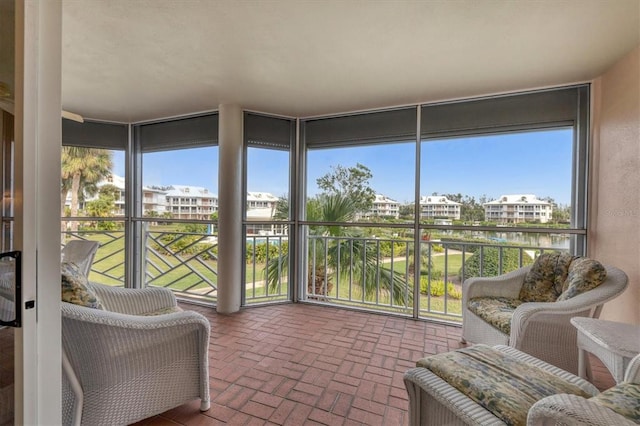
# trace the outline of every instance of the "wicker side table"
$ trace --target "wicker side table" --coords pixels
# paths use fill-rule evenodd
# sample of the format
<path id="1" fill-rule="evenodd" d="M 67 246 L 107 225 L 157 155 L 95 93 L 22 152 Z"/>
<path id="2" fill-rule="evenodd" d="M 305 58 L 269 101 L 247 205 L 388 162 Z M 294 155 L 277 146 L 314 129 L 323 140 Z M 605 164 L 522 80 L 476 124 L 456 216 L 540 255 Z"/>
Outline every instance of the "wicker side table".
<path id="1" fill-rule="evenodd" d="M 577 328 L 577 343 L 579 351 L 579 377 L 586 378 L 587 363 L 586 352 L 589 352 L 599 358 L 611 373 L 616 383 L 620 383 L 623 379 L 625 371 L 631 359 L 640 352 L 640 326 L 584 317 L 574 317 L 569 321 Z"/>

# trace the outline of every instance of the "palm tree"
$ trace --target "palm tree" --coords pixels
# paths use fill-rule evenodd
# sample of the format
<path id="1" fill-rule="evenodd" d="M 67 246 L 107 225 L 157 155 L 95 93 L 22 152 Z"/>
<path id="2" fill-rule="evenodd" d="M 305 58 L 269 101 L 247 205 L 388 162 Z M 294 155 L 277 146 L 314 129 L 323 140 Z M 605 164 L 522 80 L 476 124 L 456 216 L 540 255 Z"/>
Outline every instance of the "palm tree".
<path id="1" fill-rule="evenodd" d="M 97 183 L 110 175 L 113 164 L 111 151 L 102 149 L 82 147 L 64 146 L 62 152 L 62 170 L 61 193 L 61 216 L 64 216 L 64 209 L 65 201 L 70 190 L 71 196 L 70 217 L 76 217 L 78 213 L 79 199 L 85 193 L 88 195 L 94 195 L 97 191 Z M 77 231 L 78 222 L 71 222 L 71 231 Z"/>
<path id="2" fill-rule="evenodd" d="M 412 294 L 408 289 L 408 284 L 402 275 L 382 266 L 380 255 L 374 244 L 367 240 L 359 228 L 323 224 L 321 225 L 309 225 L 309 235 L 314 237 L 309 239 L 308 262 L 308 289 L 311 294 L 325 295 L 332 291 L 332 278 L 350 280 L 361 288 L 366 298 L 372 300 L 378 288 L 389 296 L 397 306 L 410 306 Z M 353 198 L 341 193 L 321 195 L 307 202 L 307 218 L 308 222 L 329 223 L 351 222 L 355 219 L 358 207 Z M 270 259 L 265 269 L 266 279 L 270 291 L 276 291 L 282 275 L 286 273 L 289 263 L 289 257 L 287 252 L 278 258 Z"/>

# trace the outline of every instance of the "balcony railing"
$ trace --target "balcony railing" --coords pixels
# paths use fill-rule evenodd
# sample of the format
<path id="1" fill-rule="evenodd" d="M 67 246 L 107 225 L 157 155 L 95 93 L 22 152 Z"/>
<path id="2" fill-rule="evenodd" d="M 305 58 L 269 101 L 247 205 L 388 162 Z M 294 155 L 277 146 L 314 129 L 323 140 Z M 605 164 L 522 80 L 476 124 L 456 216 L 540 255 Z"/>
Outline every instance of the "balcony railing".
<path id="1" fill-rule="evenodd" d="M 461 283 L 470 276 L 492 276 L 502 274 L 532 262 L 534 258 L 544 251 L 559 250 L 555 247 L 508 244 L 502 241 L 492 243 L 441 239 L 420 241 L 418 262 L 414 261 L 414 240 L 396 238 L 308 236 L 306 244 L 307 262 L 302 267 L 305 284 L 299 291 L 300 297 L 312 302 L 361 308 L 409 316 L 413 316 L 415 304 L 419 316 L 457 322 L 461 321 Z M 217 238 L 207 233 L 166 230 L 143 226 L 144 285 L 170 288 L 180 297 L 215 303 L 217 299 Z M 244 303 L 251 304 L 290 299 L 289 241 L 287 236 L 264 236 L 252 235 L 246 237 Z M 101 243 L 93 264 L 90 280 L 111 285 L 124 285 L 124 231 L 95 231 L 65 233 L 64 240 L 75 238 L 95 240 Z M 273 273 L 266 274 L 270 266 Z"/>

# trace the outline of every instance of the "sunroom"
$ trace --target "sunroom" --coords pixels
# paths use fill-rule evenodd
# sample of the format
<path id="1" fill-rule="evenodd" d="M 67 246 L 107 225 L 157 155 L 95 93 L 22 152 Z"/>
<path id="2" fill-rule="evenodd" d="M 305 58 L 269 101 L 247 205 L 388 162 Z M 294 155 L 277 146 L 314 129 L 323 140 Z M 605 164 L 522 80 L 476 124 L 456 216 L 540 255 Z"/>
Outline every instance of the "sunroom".
<path id="1" fill-rule="evenodd" d="M 640 2 L 521 3 L 429 2 L 338 3 L 98 2 L 88 4 L 64 1 L 44 4 L 16 2 L 15 78 L 8 79 L 15 102 L 14 158 L 15 190 L 26 195 L 3 220 L 13 234 L 4 247 L 23 251 L 25 300 L 36 300 L 37 312 L 24 308 L 24 323 L 15 352 L 25 365 L 16 375 L 26 389 L 15 418 L 31 424 L 60 415 L 59 394 L 59 355 L 43 360 L 41 354 L 60 347 L 59 311 L 48 304 L 60 297 L 42 278 L 58 274 L 60 248 L 73 238 L 100 242 L 89 279 L 105 284 L 132 288 L 163 287 L 173 290 L 185 308 L 202 312 L 221 325 L 250 309 L 268 318 L 292 303 L 302 319 L 307 308 L 313 325 L 333 317 L 378 329 L 381 335 L 365 337 L 399 346 L 390 331 L 420 323 L 420 334 L 436 336 L 428 346 L 433 353 L 457 347 L 461 319 L 460 283 L 469 276 L 498 275 L 529 263 L 542 252 L 562 250 L 623 268 L 631 283 L 624 296 L 606 304 L 600 318 L 639 324 L 639 197 Z M 380 359 L 375 371 L 392 382 L 384 403 L 354 395 L 348 409 L 337 409 L 347 390 L 304 388 L 309 378 L 292 391 L 319 397 L 304 420 L 336 425 L 344 422 L 407 421 L 396 378 L 416 349 L 388 366 Z M 248 398 L 256 406 L 275 409 L 267 416 L 235 405 L 221 390 L 218 408 L 228 417 L 194 413 L 200 421 L 229 421 L 240 412 L 254 421 L 274 421 L 278 407 Z M 71 160 L 83 155 L 86 160 L 74 184 Z M 61 122 L 48 116 L 61 104 L 66 115 Z M 226 371 L 212 371 L 211 376 L 229 380 Z M 188 406 L 172 414 L 190 416 Z M 62 171 L 50 158 L 62 158 Z M 334 396 L 329 406 L 317 401 Z"/>

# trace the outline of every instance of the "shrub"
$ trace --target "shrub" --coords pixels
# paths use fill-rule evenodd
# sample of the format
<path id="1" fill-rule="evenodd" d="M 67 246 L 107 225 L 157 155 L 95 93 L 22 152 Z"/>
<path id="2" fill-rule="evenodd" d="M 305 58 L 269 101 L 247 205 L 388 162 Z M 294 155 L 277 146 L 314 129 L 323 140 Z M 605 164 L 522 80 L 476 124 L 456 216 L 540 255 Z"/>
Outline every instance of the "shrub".
<path id="1" fill-rule="evenodd" d="M 271 243 L 267 244 L 266 242 L 256 244 L 250 243 L 246 243 L 246 259 L 247 263 L 254 263 L 254 259 L 256 263 L 265 263 L 267 259 L 267 249 L 268 251 L 268 258 L 273 259 L 285 254 L 288 253 L 288 241 L 282 241 L 281 245 Z"/>
<path id="2" fill-rule="evenodd" d="M 444 248 L 442 245 L 438 244 L 433 244 L 432 247 L 432 251 L 436 253 L 442 253 L 444 252 Z"/>
<path id="3" fill-rule="evenodd" d="M 393 248 L 393 256 L 400 256 L 406 253 L 407 241 L 392 241 L 386 240 L 380 242 L 380 254 L 385 257 L 391 257 L 392 253 L 392 246 Z"/>
<path id="4" fill-rule="evenodd" d="M 463 281 L 470 277 L 489 276 L 495 276 L 512 271 L 520 267 L 520 250 L 515 248 L 499 247 L 486 247 L 482 250 L 478 250 L 470 257 L 465 261 L 464 268 L 461 268 L 459 274 Z M 526 252 L 522 251 L 522 266 L 530 264 L 534 261 Z M 500 254 L 502 257 L 502 270 L 500 270 Z M 482 269 L 480 263 L 482 257 Z"/>
<path id="5" fill-rule="evenodd" d="M 429 286 L 429 281 L 427 276 L 422 276 L 420 280 L 420 286 L 422 294 L 429 294 L 433 297 L 437 297 L 444 296 L 445 292 L 445 282 L 442 280 L 436 280 L 432 279 Z M 462 294 L 461 290 L 456 287 L 452 282 L 448 282 L 446 286 L 447 292 L 448 297 L 455 299 L 462 299 Z"/>

